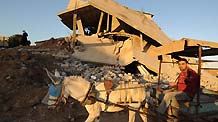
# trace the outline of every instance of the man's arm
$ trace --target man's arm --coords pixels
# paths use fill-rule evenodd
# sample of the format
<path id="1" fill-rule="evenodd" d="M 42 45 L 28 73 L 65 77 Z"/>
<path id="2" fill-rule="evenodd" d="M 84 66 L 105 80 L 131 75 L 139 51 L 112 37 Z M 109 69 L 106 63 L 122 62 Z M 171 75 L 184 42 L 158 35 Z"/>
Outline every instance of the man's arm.
<path id="1" fill-rule="evenodd" d="M 165 93 L 175 91 L 177 88 L 177 84 L 176 84 L 172 86 L 170 85 L 169 89 L 164 89 L 160 87 L 162 86 L 160 86 L 156 89 L 160 92 L 164 93 L 165 95 Z"/>

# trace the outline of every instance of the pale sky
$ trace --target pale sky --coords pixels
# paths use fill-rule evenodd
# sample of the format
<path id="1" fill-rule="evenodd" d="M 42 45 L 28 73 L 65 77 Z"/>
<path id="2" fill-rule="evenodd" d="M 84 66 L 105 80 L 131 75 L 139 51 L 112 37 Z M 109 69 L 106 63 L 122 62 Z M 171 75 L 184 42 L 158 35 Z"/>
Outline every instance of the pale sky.
<path id="1" fill-rule="evenodd" d="M 149 12 L 155 15 L 154 20 L 171 39 L 178 39 L 186 37 L 205 40 L 214 41 L 218 42 L 218 6 L 218 0 L 117 0 L 118 2 L 131 8 L 146 12 Z M 9 36 L 18 33 L 22 33 L 22 30 L 26 30 L 29 34 L 29 39 L 33 42 L 40 40 L 48 39 L 54 37 L 68 36 L 71 32 L 59 19 L 57 16 L 57 13 L 65 9 L 67 5 L 69 0 L 5 0 L 0 0 L 0 35 Z"/>

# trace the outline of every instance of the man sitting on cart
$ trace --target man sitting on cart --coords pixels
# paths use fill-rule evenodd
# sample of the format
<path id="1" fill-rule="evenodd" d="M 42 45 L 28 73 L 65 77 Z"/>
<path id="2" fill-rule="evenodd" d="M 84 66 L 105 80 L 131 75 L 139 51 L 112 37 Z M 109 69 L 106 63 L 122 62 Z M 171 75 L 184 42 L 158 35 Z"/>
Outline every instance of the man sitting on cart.
<path id="1" fill-rule="evenodd" d="M 169 106 L 169 105 L 176 108 L 179 108 L 179 101 L 191 101 L 195 95 L 198 89 L 198 74 L 188 66 L 188 62 L 186 59 L 183 58 L 179 59 L 178 64 L 178 65 L 181 72 L 179 76 L 178 77 L 178 82 L 176 83 L 174 82 L 169 84 L 172 88 L 172 89 L 165 93 L 164 97 L 160 104 L 158 108 L 158 112 L 161 114 L 163 114 L 168 110 Z M 173 115 L 177 116 L 178 114 L 178 112 L 174 112 Z M 169 112 L 168 114 L 170 114 Z"/>

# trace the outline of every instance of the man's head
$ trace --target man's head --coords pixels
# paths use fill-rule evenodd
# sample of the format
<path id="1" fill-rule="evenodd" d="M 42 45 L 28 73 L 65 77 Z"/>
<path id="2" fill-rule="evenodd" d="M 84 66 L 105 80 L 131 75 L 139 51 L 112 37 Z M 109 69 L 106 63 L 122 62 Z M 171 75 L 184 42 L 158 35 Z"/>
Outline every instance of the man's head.
<path id="1" fill-rule="evenodd" d="M 188 68 L 188 61 L 184 58 L 182 58 L 178 60 L 178 63 L 180 71 L 186 71 Z"/>

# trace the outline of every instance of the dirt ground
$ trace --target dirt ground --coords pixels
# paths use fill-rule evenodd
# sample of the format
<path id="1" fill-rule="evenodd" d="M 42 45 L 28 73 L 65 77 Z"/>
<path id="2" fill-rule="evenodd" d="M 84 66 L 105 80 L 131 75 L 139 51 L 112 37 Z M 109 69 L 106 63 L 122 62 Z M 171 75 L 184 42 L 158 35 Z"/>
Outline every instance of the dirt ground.
<path id="1" fill-rule="evenodd" d="M 30 50 L 26 51 L 25 49 L 31 49 L 31 47 L 19 47 L 17 48 L 0 50 L 0 112 L 0 122 L 63 122 L 67 121 L 82 122 L 87 118 L 88 114 L 83 106 L 81 106 L 78 102 L 74 101 L 76 103 L 72 105 L 72 110 L 68 109 L 70 105 L 61 105 L 56 109 L 48 109 L 48 106 L 41 103 L 41 101 L 46 94 L 48 90 L 48 84 L 50 81 L 43 69 L 45 67 L 52 71 L 56 66 L 55 64 L 62 61 L 62 59 L 54 57 L 50 55 L 38 54 L 32 54 Z M 113 121 L 126 122 L 128 117 L 128 112 L 123 111 L 116 113 L 103 113 L 101 120 L 103 122 L 109 122 Z M 37 47 L 33 47 L 34 49 Z"/>

